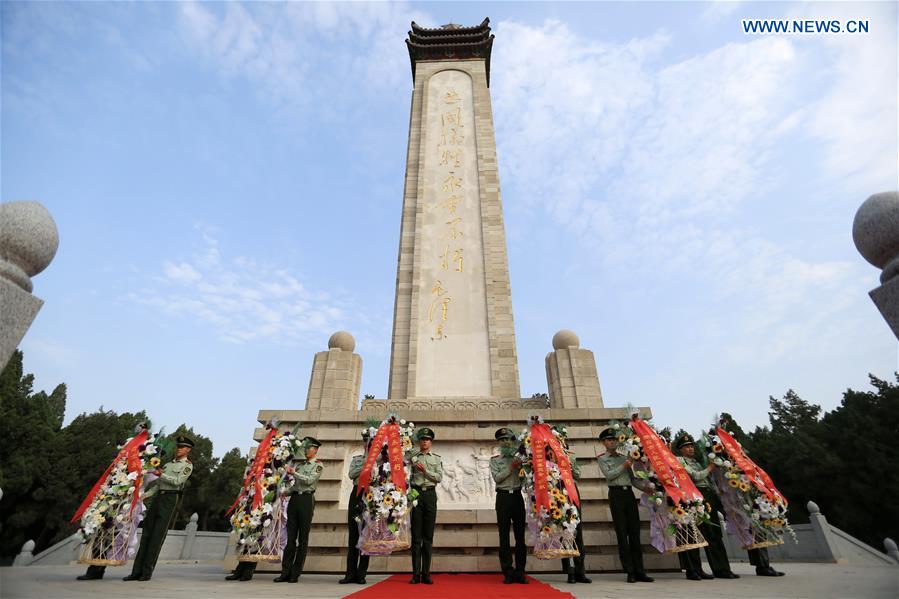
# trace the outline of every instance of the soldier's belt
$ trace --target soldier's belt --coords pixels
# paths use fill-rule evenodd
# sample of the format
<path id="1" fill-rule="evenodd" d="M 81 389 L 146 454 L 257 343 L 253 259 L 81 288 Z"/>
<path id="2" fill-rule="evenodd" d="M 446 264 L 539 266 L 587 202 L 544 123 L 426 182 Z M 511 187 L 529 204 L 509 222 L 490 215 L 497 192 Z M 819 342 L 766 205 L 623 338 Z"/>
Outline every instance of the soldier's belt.
<path id="1" fill-rule="evenodd" d="M 161 489 L 157 492 L 161 495 L 162 494 L 178 494 L 178 495 L 182 494 L 182 490 L 161 490 Z"/>
<path id="2" fill-rule="evenodd" d="M 507 493 L 509 494 L 518 493 L 522 492 L 520 487 L 517 488 L 511 489 L 497 489 L 496 492 L 499 493 Z"/>
<path id="3" fill-rule="evenodd" d="M 433 490 L 437 487 L 435 486 L 437 485 L 425 486 L 412 485 L 412 488 L 417 490 L 420 492 L 426 491 Z"/>
<path id="4" fill-rule="evenodd" d="M 628 485 L 623 486 L 621 485 L 609 485 L 609 490 L 614 490 L 618 489 L 623 490 L 630 491 L 632 487 Z"/>
<path id="5" fill-rule="evenodd" d="M 289 495 L 314 495 L 315 491 L 311 490 L 312 491 L 292 491 L 287 494 Z"/>

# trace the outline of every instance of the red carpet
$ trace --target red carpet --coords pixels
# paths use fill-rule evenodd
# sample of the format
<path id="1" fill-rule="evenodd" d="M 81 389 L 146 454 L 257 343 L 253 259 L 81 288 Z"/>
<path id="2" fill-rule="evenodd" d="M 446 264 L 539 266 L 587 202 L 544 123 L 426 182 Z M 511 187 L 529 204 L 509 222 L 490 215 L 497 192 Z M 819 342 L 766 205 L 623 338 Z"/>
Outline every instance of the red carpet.
<path id="1" fill-rule="evenodd" d="M 434 585 L 409 585 L 410 574 L 396 574 L 382 581 L 345 597 L 355 599 L 397 599 L 414 595 L 431 599 L 523 599 L 536 598 L 559 599 L 575 599 L 572 594 L 560 591 L 549 585 L 528 576 L 529 584 L 525 585 L 518 584 L 504 585 L 500 574 L 441 574 L 433 575 Z"/>

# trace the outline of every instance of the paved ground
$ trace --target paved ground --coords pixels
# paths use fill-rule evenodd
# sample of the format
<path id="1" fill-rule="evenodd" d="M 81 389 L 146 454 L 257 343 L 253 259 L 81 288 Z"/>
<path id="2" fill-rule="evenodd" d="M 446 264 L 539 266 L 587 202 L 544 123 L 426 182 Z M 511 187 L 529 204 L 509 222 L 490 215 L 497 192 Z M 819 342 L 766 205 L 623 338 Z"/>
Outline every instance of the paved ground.
<path id="1" fill-rule="evenodd" d="M 85 568 L 76 566 L 39 566 L 19 568 L 0 568 L 0 596 L 4 599 L 24 598 L 53 599 L 145 598 L 162 599 L 240 599 L 278 597 L 318 599 L 336 599 L 363 588 L 355 585 L 350 588 L 335 583 L 338 577 L 330 575 L 304 575 L 299 584 L 272 584 L 273 575 L 263 573 L 248 583 L 224 582 L 220 564 L 160 565 L 152 581 L 124 583 L 120 579 L 128 572 L 123 568 L 109 568 L 106 580 L 85 582 L 74 580 Z M 682 574 L 669 573 L 657 574 L 654 584 L 627 584 L 621 574 L 591 574 L 593 585 L 567 585 L 562 575 L 537 575 L 539 579 L 549 583 L 582 599 L 615 598 L 678 598 L 702 599 L 721 598 L 824 598 L 893 599 L 899 598 L 899 567 L 870 567 L 812 564 L 782 564 L 777 566 L 788 574 L 780 578 L 755 577 L 753 568 L 745 564 L 734 564 L 735 571 L 744 576 L 740 580 L 687 581 Z M 380 581 L 385 577 L 371 575 L 368 583 Z"/>

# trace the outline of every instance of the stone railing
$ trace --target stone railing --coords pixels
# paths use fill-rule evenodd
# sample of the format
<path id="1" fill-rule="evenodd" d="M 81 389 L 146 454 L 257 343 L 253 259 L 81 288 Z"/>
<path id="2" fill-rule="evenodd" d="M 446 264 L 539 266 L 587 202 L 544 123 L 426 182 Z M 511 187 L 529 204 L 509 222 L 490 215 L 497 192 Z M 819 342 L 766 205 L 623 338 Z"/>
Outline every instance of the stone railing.
<path id="1" fill-rule="evenodd" d="M 796 542 L 786 534 L 784 544 L 767 548 L 772 562 L 809 562 L 832 563 L 860 565 L 865 564 L 899 564 L 899 553 L 893 540 L 888 538 L 884 539 L 884 547 L 887 553 L 879 551 L 830 524 L 815 502 L 808 502 L 807 507 L 810 523 L 791 526 L 796 534 Z M 747 551 L 741 548 L 740 541 L 734 532 L 729 530 L 725 538 L 729 559 L 736 561 L 748 560 Z"/>
<path id="2" fill-rule="evenodd" d="M 828 523 L 816 504 L 810 501 L 807 507 L 811 522 L 792 526 L 797 536 L 797 544 L 788 538 L 783 545 L 769 548 L 771 562 L 811 562 L 862 565 L 899 565 L 899 551 L 894 541 L 888 538 L 883 541 L 886 553 L 880 552 Z M 214 562 L 223 560 L 232 548 L 227 532 L 203 532 L 197 530 L 197 517 L 195 513 L 184 530 L 170 530 L 160 555 L 160 561 L 173 562 Z M 33 556 L 34 541 L 26 541 L 12 566 L 45 565 L 67 565 L 76 561 L 81 548 L 80 537 L 76 534 Z M 741 548 L 737 536 L 729 532 L 725 539 L 729 558 L 733 561 L 744 561 L 748 559 L 746 551 Z"/>
<path id="3" fill-rule="evenodd" d="M 179 561 L 196 562 L 220 561 L 224 559 L 229 547 L 229 532 L 210 532 L 197 530 L 198 515 L 194 513 L 184 530 L 169 530 L 159 557 L 160 561 L 175 562 Z M 42 565 L 67 565 L 77 561 L 82 546 L 80 535 L 74 534 L 36 555 L 33 555 L 34 542 L 30 540 L 24 544 L 20 553 L 14 560 L 13 566 Z"/>

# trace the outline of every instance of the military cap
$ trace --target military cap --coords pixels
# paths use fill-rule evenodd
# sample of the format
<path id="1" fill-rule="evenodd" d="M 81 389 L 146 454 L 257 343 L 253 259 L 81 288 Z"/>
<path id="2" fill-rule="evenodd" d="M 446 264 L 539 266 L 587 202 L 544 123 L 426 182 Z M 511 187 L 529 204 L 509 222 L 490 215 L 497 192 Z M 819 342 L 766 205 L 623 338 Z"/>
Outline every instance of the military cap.
<path id="1" fill-rule="evenodd" d="M 600 433 L 599 438 L 601 440 L 610 439 L 617 440 L 618 436 L 612 427 L 607 427 Z"/>
<path id="2" fill-rule="evenodd" d="M 516 436 L 512 429 L 505 427 L 498 429 L 495 433 L 495 437 L 497 440 L 508 439 L 514 439 Z"/>
<path id="3" fill-rule="evenodd" d="M 302 441 L 305 447 L 321 447 L 321 442 L 314 438 L 310 436 L 305 436 Z"/>
<path id="4" fill-rule="evenodd" d="M 177 447 L 189 447 L 193 448 L 195 444 L 193 440 L 188 437 L 184 435 L 180 435 L 175 439 Z"/>
<path id="5" fill-rule="evenodd" d="M 680 449 L 683 447 L 689 445 L 694 445 L 694 440 L 691 435 L 687 434 L 681 434 L 675 441 L 675 448 Z"/>
<path id="6" fill-rule="evenodd" d="M 417 440 L 428 439 L 433 440 L 435 437 L 433 430 L 427 427 L 423 427 L 418 430 L 416 436 Z"/>

